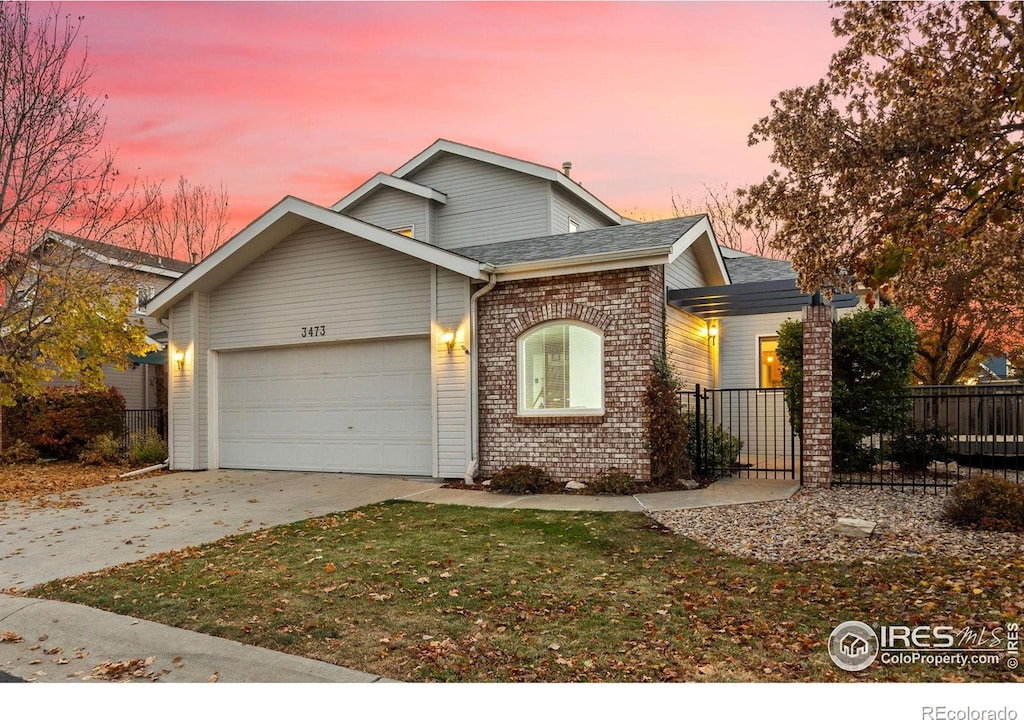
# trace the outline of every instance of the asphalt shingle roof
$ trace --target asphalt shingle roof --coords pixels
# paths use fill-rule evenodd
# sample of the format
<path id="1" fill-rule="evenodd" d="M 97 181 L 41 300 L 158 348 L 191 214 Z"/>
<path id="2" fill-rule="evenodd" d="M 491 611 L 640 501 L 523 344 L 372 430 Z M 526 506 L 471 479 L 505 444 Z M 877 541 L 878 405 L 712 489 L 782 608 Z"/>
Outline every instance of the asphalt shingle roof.
<path id="1" fill-rule="evenodd" d="M 670 246 L 705 216 L 699 215 L 689 217 L 617 226 L 557 235 L 451 249 L 457 254 L 497 266 L 599 255 L 637 250 L 651 250 Z"/>
<path id="2" fill-rule="evenodd" d="M 796 279 L 797 275 L 788 261 L 755 256 L 747 256 L 743 257 L 725 257 L 724 262 L 729 273 L 730 279 L 733 284 Z"/>

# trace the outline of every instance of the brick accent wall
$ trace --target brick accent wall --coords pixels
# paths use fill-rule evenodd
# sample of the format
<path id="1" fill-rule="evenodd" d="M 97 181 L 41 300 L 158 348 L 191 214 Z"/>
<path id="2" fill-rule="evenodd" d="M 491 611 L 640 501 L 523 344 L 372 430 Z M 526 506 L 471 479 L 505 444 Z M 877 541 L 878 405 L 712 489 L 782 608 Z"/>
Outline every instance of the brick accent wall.
<path id="1" fill-rule="evenodd" d="M 831 484 L 832 468 L 832 346 L 833 308 L 827 305 L 811 305 L 804 308 L 803 321 L 803 391 L 801 454 L 802 470 L 802 484 L 808 487 L 829 488 Z"/>
<path id="2" fill-rule="evenodd" d="M 504 467 L 524 463 L 545 468 L 557 481 L 588 480 L 612 466 L 642 480 L 650 480 L 650 461 L 643 442 L 643 395 L 653 367 L 652 357 L 661 349 L 663 335 L 664 269 L 659 266 L 499 283 L 478 305 L 480 472 L 485 479 Z M 517 411 L 517 338 L 538 324 L 559 319 L 575 320 L 596 327 L 604 335 L 604 416 L 519 417 Z"/>

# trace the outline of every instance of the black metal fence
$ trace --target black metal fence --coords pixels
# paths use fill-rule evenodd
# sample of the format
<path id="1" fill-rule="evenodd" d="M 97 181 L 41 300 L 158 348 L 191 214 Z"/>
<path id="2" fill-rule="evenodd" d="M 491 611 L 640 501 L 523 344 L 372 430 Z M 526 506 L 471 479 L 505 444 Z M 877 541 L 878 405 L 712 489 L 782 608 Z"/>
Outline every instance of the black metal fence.
<path id="1" fill-rule="evenodd" d="M 892 419 L 874 423 L 872 418 L 864 418 L 861 424 L 856 417 L 857 398 L 834 402 L 833 457 L 834 471 L 833 484 L 843 486 L 897 487 L 928 491 L 943 492 L 959 481 L 981 473 L 994 473 L 1019 483 L 1024 482 L 1024 385 L 1016 384 L 966 386 L 924 386 L 911 388 L 904 394 L 889 399 L 894 410 Z"/>
<path id="2" fill-rule="evenodd" d="M 125 415 L 125 431 L 122 438 L 122 452 L 127 453 L 131 445 L 133 438 L 145 433 L 150 428 L 154 429 L 161 439 L 167 442 L 168 436 L 167 409 L 157 409 L 135 410 L 126 410 Z"/>
<path id="3" fill-rule="evenodd" d="M 789 420 L 784 388 L 711 389 L 696 385 L 694 390 L 679 392 L 681 406 L 687 417 L 690 456 L 696 476 L 710 478 L 741 474 L 750 477 L 798 477 L 799 461 L 799 439 Z"/>

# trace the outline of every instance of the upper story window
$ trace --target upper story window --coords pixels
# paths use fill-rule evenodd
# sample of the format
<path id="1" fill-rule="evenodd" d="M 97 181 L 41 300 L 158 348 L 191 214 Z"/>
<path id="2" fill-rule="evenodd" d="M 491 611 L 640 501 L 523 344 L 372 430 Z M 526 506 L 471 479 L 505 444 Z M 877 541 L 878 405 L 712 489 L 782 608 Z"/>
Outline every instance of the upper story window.
<path id="1" fill-rule="evenodd" d="M 781 376 L 782 368 L 777 356 L 778 336 L 758 337 L 759 349 L 759 387 L 766 388 L 775 388 L 782 387 L 782 380 Z"/>
<path id="2" fill-rule="evenodd" d="M 568 218 L 568 233 L 574 233 L 579 231 L 579 226 L 578 222 L 571 218 Z"/>
<path id="3" fill-rule="evenodd" d="M 603 337 L 599 331 L 583 324 L 565 321 L 557 321 L 541 325 L 523 334 L 518 341 L 517 363 L 518 377 L 518 412 L 522 415 L 553 415 L 600 414 L 603 410 Z"/>
<path id="4" fill-rule="evenodd" d="M 411 238 L 415 238 L 414 230 L 414 226 L 410 225 L 391 229 L 391 233 L 392 232 Z"/>

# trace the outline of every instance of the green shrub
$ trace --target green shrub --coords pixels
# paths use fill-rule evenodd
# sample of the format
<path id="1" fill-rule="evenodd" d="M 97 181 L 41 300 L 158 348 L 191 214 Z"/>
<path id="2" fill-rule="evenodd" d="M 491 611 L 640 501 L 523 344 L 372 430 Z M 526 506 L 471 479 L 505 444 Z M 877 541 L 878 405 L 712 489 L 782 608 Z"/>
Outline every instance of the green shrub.
<path id="1" fill-rule="evenodd" d="M 1024 532 L 1024 487 L 1007 479 L 988 474 L 982 474 L 954 486 L 946 502 L 943 516 L 950 522 L 959 526 L 983 530 Z"/>
<path id="2" fill-rule="evenodd" d="M 717 479 L 728 475 L 738 458 L 744 442 L 728 432 L 720 425 L 712 424 L 707 415 L 702 416 L 699 425 L 695 413 L 689 412 L 684 417 L 687 437 L 686 450 L 691 465 L 701 477 L 712 479 Z"/>
<path id="3" fill-rule="evenodd" d="M 33 462 L 39 459 L 40 456 L 38 451 L 23 441 L 24 440 L 17 440 L 0 455 L 0 463 L 7 464 L 12 464 Z"/>
<path id="4" fill-rule="evenodd" d="M 168 449 L 167 444 L 160 436 L 155 428 L 149 427 L 145 431 L 133 433 L 130 438 L 128 455 L 133 464 L 150 465 L 162 462 L 168 458 Z"/>
<path id="5" fill-rule="evenodd" d="M 79 455 L 79 461 L 88 465 L 103 465 L 118 462 L 121 458 L 121 442 L 110 433 L 103 433 L 89 439 L 85 447 Z"/>
<path id="6" fill-rule="evenodd" d="M 947 444 L 947 434 L 940 426 L 932 426 L 927 428 L 917 429 L 908 429 L 895 434 L 892 438 L 888 452 L 888 458 L 897 463 L 902 471 L 910 473 L 920 473 L 926 471 L 933 462 L 946 460 L 951 458 Z"/>
<path id="7" fill-rule="evenodd" d="M 91 438 L 108 432 L 117 439 L 124 435 L 125 399 L 115 387 L 101 390 L 88 390 L 75 387 L 43 388 L 39 396 L 19 398 L 15 406 L 6 410 L 4 414 L 9 420 L 8 428 L 12 438 L 22 440 L 46 457 L 76 460 Z"/>
<path id="8" fill-rule="evenodd" d="M 586 493 L 594 495 L 632 495 L 638 491 L 638 482 L 627 473 L 611 468 L 587 483 Z"/>
<path id="9" fill-rule="evenodd" d="M 692 478 L 692 468 L 686 451 L 688 437 L 685 421 L 678 394 L 680 385 L 671 368 L 664 357 L 659 356 L 654 359 L 654 371 L 649 379 L 644 398 L 645 417 L 644 432 L 645 446 L 650 456 L 651 466 L 651 480 L 656 483 L 670 483 Z"/>
<path id="10" fill-rule="evenodd" d="M 501 493 L 514 494 L 534 494 L 543 493 L 554 489 L 555 485 L 550 476 L 545 470 L 531 465 L 515 465 L 501 470 L 491 478 L 491 489 Z"/>

